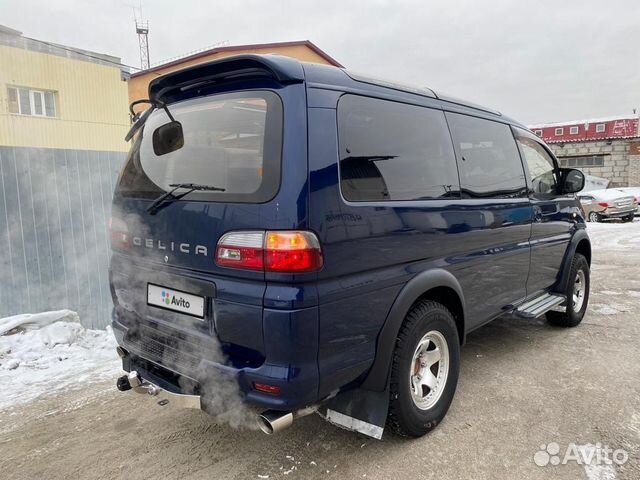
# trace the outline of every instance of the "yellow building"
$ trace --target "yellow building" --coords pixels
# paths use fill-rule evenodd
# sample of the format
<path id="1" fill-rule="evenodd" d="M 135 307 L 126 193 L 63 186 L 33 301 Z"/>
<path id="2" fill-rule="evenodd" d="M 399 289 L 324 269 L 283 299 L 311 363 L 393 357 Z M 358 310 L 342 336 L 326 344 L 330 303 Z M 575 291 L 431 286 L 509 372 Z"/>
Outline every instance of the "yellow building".
<path id="1" fill-rule="evenodd" d="M 129 81 L 129 102 L 147 98 L 148 84 L 160 75 L 191 66 L 235 55 L 248 54 L 277 54 L 291 57 L 306 62 L 320 63 L 342 67 L 342 65 L 310 41 L 298 41 L 218 47 L 210 49 L 167 62 L 147 70 L 133 73 Z M 145 110 L 148 106 L 142 105 L 138 107 L 138 111 Z"/>
<path id="2" fill-rule="evenodd" d="M 123 140 L 130 125 L 128 110 L 127 72 L 121 71 L 119 58 L 26 37 L 16 30 L 0 26 L 0 318 L 21 313 L 68 308 L 78 312 L 83 323 L 89 327 L 107 326 L 112 305 L 108 282 L 109 241 L 107 227 L 113 190 L 118 173 L 129 145 Z"/>
<path id="3" fill-rule="evenodd" d="M 127 85 L 119 64 L 119 58 L 23 37 L 20 32 L 0 26 L 0 106 L 0 145 L 10 146 L 108 151 L 126 151 L 128 147 L 123 138 L 130 124 L 127 109 Z"/>

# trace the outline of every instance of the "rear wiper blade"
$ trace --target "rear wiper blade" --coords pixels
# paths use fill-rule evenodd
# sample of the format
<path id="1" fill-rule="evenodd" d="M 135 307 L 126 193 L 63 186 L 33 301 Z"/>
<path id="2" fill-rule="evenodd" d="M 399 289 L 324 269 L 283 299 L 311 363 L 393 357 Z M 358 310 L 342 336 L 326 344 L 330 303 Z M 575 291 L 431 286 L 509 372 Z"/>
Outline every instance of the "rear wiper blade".
<path id="1" fill-rule="evenodd" d="M 161 209 L 195 191 L 215 191 L 224 192 L 226 189 L 218 187 L 191 183 L 179 183 L 177 184 L 170 184 L 171 190 L 163 194 L 154 200 L 151 205 L 147 208 L 147 212 L 152 215 L 154 215 Z M 186 189 L 185 191 L 175 195 L 175 192 L 180 189 Z"/>

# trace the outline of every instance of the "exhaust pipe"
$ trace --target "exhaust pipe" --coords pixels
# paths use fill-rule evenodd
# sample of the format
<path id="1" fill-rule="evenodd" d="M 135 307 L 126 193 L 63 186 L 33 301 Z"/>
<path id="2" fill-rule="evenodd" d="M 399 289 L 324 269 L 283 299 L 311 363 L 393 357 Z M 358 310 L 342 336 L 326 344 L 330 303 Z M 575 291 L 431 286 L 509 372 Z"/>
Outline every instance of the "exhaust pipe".
<path id="1" fill-rule="evenodd" d="M 292 425 L 294 416 L 292 412 L 280 412 L 272 410 L 267 410 L 258 416 L 259 427 L 264 433 L 270 435 L 276 432 L 284 429 Z"/>
<path id="2" fill-rule="evenodd" d="M 285 412 L 270 410 L 265 411 L 258 415 L 258 425 L 262 432 L 269 435 L 273 434 L 286 428 L 292 425 L 294 419 L 300 418 L 311 414 L 317 411 L 319 407 L 317 404 L 303 409 L 292 412 Z"/>

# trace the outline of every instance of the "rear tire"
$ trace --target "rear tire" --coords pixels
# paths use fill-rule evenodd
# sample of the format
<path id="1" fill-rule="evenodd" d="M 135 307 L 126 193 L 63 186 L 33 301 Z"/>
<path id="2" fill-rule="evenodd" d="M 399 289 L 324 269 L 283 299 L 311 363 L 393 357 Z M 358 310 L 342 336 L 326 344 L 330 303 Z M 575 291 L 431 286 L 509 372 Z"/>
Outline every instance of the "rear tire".
<path id="1" fill-rule="evenodd" d="M 588 263 L 585 257 L 579 253 L 575 253 L 571 266 L 567 288 L 564 292 L 567 298 L 566 312 L 560 312 L 550 311 L 546 313 L 547 321 L 552 325 L 564 327 L 575 327 L 581 322 L 586 312 L 589 298 L 590 278 L 590 271 Z"/>
<path id="2" fill-rule="evenodd" d="M 596 212 L 593 212 L 593 211 L 589 213 L 588 219 L 591 223 L 592 222 L 596 223 L 601 221 L 601 219 L 600 215 Z"/>
<path id="3" fill-rule="evenodd" d="M 387 424 L 393 432 L 401 436 L 420 437 L 432 430 L 440 423 L 447 412 L 453 399 L 458 380 L 460 360 L 460 345 L 457 327 L 452 314 L 445 306 L 435 301 L 425 300 L 415 305 L 407 315 L 401 328 L 396 344 L 392 367 L 390 385 L 390 403 Z"/>

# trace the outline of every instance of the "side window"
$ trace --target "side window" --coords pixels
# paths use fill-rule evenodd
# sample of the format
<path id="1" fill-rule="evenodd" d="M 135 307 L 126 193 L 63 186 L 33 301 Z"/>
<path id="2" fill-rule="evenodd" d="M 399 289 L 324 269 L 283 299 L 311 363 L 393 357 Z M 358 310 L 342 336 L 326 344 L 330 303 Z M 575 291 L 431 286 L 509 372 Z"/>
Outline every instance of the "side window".
<path id="1" fill-rule="evenodd" d="M 344 197 L 350 201 L 417 200 L 459 196 L 459 186 L 454 153 L 443 112 L 423 107 L 346 94 L 340 101 L 338 107 L 338 122 L 341 188 Z"/>
<path id="2" fill-rule="evenodd" d="M 517 140 L 531 178 L 534 193 L 551 195 L 556 193 L 557 189 L 557 184 L 554 161 L 544 148 L 534 139 L 523 136 L 518 136 Z"/>
<path id="3" fill-rule="evenodd" d="M 510 126 L 500 123 L 459 114 L 446 113 L 448 118 L 458 156 L 461 190 L 464 197 L 471 198 L 512 198 L 526 196 L 526 184 L 523 167 Z"/>

